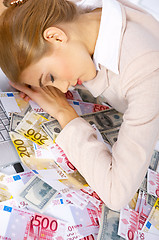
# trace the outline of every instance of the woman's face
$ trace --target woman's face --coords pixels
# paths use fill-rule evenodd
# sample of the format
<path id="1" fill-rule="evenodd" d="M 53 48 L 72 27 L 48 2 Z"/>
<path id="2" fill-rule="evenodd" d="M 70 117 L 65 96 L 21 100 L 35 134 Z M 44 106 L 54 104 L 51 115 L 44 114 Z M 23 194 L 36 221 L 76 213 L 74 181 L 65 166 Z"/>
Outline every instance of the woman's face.
<path id="1" fill-rule="evenodd" d="M 83 82 L 88 81 L 92 79 L 96 76 L 96 69 L 90 55 L 84 45 L 78 41 L 71 41 L 64 45 L 50 51 L 48 55 L 42 58 L 36 63 L 31 65 L 25 69 L 22 73 L 20 78 L 21 82 L 29 85 L 38 87 L 49 86 L 53 86 L 57 88 L 63 92 L 63 93 L 67 92 L 69 87 L 74 86 L 80 81 Z"/>

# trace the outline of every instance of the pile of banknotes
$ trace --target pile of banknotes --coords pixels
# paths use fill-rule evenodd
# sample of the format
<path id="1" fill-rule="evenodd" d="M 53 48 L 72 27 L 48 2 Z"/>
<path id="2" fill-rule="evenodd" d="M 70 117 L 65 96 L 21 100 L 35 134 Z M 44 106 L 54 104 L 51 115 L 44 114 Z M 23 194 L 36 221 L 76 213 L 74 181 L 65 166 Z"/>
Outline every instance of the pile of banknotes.
<path id="1" fill-rule="evenodd" d="M 10 119 L 10 126 L 9 133 L 10 137 L 22 163 L 27 167 L 27 171 L 12 175 L 7 175 L 0 172 L 0 239 L 15 240 L 30 239 L 63 240 L 92 240 L 138 239 L 155 240 L 159 239 L 159 159 L 158 144 L 154 151 L 148 171 L 141 186 L 130 203 L 118 213 L 107 208 L 97 194 L 87 183 L 83 177 L 71 163 L 63 151 L 56 142 L 56 138 L 61 130 L 60 126 L 56 120 L 43 111 L 35 102 L 31 101 L 27 104 L 19 98 L 18 93 L 12 93 L 13 97 L 12 104 L 6 104 L 7 100 L 7 93 L 0 94 L 0 99 L 3 104 Z M 84 89 L 67 91 L 66 97 L 69 103 L 76 110 L 79 115 L 92 125 L 96 132 L 98 140 L 104 142 L 110 151 L 113 144 L 116 142 L 119 130 L 122 123 L 122 114 L 113 109 L 101 99 L 95 99 Z"/>

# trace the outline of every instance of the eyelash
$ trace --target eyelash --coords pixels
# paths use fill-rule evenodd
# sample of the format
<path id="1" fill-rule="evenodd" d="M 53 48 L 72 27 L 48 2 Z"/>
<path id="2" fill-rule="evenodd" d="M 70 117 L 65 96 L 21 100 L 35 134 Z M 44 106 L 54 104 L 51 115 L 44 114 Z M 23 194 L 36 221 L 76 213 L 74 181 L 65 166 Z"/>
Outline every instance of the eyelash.
<path id="1" fill-rule="evenodd" d="M 54 83 L 54 78 L 50 73 L 50 78 L 52 83 Z"/>

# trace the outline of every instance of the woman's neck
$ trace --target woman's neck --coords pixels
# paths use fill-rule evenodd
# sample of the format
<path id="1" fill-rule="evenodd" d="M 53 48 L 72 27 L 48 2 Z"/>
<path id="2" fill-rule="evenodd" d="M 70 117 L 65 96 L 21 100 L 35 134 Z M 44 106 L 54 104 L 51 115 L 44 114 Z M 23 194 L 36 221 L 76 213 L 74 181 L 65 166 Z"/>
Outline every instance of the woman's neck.
<path id="1" fill-rule="evenodd" d="M 98 36 L 100 26 L 101 16 L 101 9 L 97 9 L 89 13 L 83 15 L 85 16 L 82 16 L 81 14 L 81 20 L 79 23 L 79 32 L 82 39 L 90 54 L 91 55 L 93 55 L 95 48 L 96 43 Z"/>
<path id="2" fill-rule="evenodd" d="M 82 42 L 85 46 L 87 50 L 91 56 L 93 55 L 97 39 L 99 31 L 101 16 L 101 9 L 97 9 L 93 11 L 88 13 L 84 13 L 80 15 L 79 16 L 74 22 L 70 23 L 59 24 L 62 29 L 68 35 L 69 39 L 73 40 L 77 40 Z"/>

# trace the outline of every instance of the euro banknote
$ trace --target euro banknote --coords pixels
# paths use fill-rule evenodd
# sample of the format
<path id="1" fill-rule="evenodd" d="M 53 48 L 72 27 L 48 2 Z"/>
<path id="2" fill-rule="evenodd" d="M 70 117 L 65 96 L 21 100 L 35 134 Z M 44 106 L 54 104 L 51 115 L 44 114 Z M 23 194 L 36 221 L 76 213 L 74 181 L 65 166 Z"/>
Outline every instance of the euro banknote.
<path id="1" fill-rule="evenodd" d="M 68 103 L 74 108 L 78 115 L 82 115 L 94 112 L 102 111 L 107 109 L 111 109 L 109 108 L 111 107 L 102 105 L 99 104 L 91 103 L 80 101 L 67 99 Z M 45 111 L 38 105 L 34 102 L 32 101 L 30 101 L 30 104 L 34 112 L 39 113 L 44 113 Z"/>
<path id="2" fill-rule="evenodd" d="M 149 215 L 152 208 L 152 206 L 148 204 L 146 200 L 147 200 L 147 193 L 143 191 L 141 195 L 141 199 L 139 209 L 139 219 L 138 226 L 138 230 L 142 230 L 145 223 Z"/>
<path id="3" fill-rule="evenodd" d="M 67 225 L 64 221 L 48 216 L 38 213 L 29 211 L 24 209 L 20 209 L 15 207 L 12 207 L 5 205 L 0 208 L 0 220 L 1 224 L 0 233 L 0 237 L 3 239 L 8 239 L 15 240 L 19 239 L 23 240 L 40 239 L 66 239 L 66 235 Z"/>
<path id="4" fill-rule="evenodd" d="M 15 131 L 19 133 L 25 137 L 39 145 L 47 147 L 48 146 L 52 143 L 52 141 L 49 136 L 45 133 L 41 127 L 41 124 L 44 122 L 48 121 L 48 120 L 40 115 L 33 112 L 33 111 L 27 113 L 22 120 L 18 125 L 15 130 Z"/>
<path id="5" fill-rule="evenodd" d="M 12 199 L 12 195 L 9 190 L 7 185 L 0 183 L 0 202 L 6 201 L 7 200 Z"/>
<path id="6" fill-rule="evenodd" d="M 139 190 L 138 198 L 135 210 L 132 209 L 128 206 L 125 207 L 121 209 L 120 214 L 120 218 L 118 230 L 118 235 L 119 235 L 125 239 L 132 239 L 136 240 L 143 239 L 150 239 L 150 236 L 147 235 L 145 231 L 145 227 L 146 223 L 150 217 L 153 208 L 147 201 L 147 193 L 141 190 Z M 153 240 L 153 235 L 156 234 L 154 231 L 149 232 L 152 234 L 151 236 Z"/>
<path id="7" fill-rule="evenodd" d="M 139 217 L 139 213 L 134 210 L 129 208 L 129 206 L 125 206 L 127 207 L 122 208 L 120 212 L 120 217 L 118 231 L 118 235 L 126 239 L 132 239 L 136 240 L 138 236 L 138 232 L 137 234 L 138 229 Z"/>
<path id="8" fill-rule="evenodd" d="M 65 94 L 66 98 L 72 100 L 82 101 L 82 100 L 81 96 L 77 90 L 68 90 Z"/>
<path id="9" fill-rule="evenodd" d="M 42 158 L 40 159 L 35 156 L 34 148 L 33 146 L 33 142 L 26 138 L 22 135 L 16 132 L 9 132 L 10 136 L 13 143 L 22 162 L 29 168 L 32 170 L 39 169 L 44 169 L 57 168 L 53 158 L 52 159 Z"/>
<path id="10" fill-rule="evenodd" d="M 148 193 L 154 196 L 159 198 L 159 173 L 156 172 L 150 169 L 148 169 L 147 184 L 147 189 Z"/>
<path id="11" fill-rule="evenodd" d="M 149 215 L 147 220 L 144 225 L 143 230 L 143 232 L 146 232 L 152 234 L 158 235 L 159 238 L 159 199 L 158 197 Z"/>
<path id="12" fill-rule="evenodd" d="M 29 104 L 20 97 L 18 92 L 0 92 L 0 99 L 3 105 L 8 116 L 9 117 L 11 117 L 11 114 L 14 112 L 21 113 L 25 114 L 26 112 L 26 110 Z"/>
<path id="13" fill-rule="evenodd" d="M 55 155 L 55 151 L 51 152 L 52 159 L 48 158 L 46 154 L 46 158 L 38 158 L 35 154 L 34 148 L 35 144 L 27 138 L 26 138 L 22 135 L 16 132 L 10 132 L 10 136 L 15 147 L 20 157 L 22 162 L 28 167 L 33 170 L 51 169 L 55 169 L 55 172 L 59 175 L 59 179 L 61 179 L 61 174 L 63 169 L 66 172 L 66 178 L 60 181 L 71 188 L 76 188 L 80 189 L 86 186 L 88 186 L 85 180 L 82 176 L 74 167 L 68 160 L 66 156 L 60 148 L 60 152 L 57 147 L 58 146 L 53 146 L 51 144 L 53 150 L 56 147 L 56 154 Z M 66 171 L 66 165 L 69 171 Z M 61 169 L 56 165 L 58 164 L 61 168 Z M 17 117 L 15 114 L 15 118 Z M 63 161 L 65 161 L 64 163 L 63 165 Z M 67 160 L 67 165 L 66 163 Z"/>

